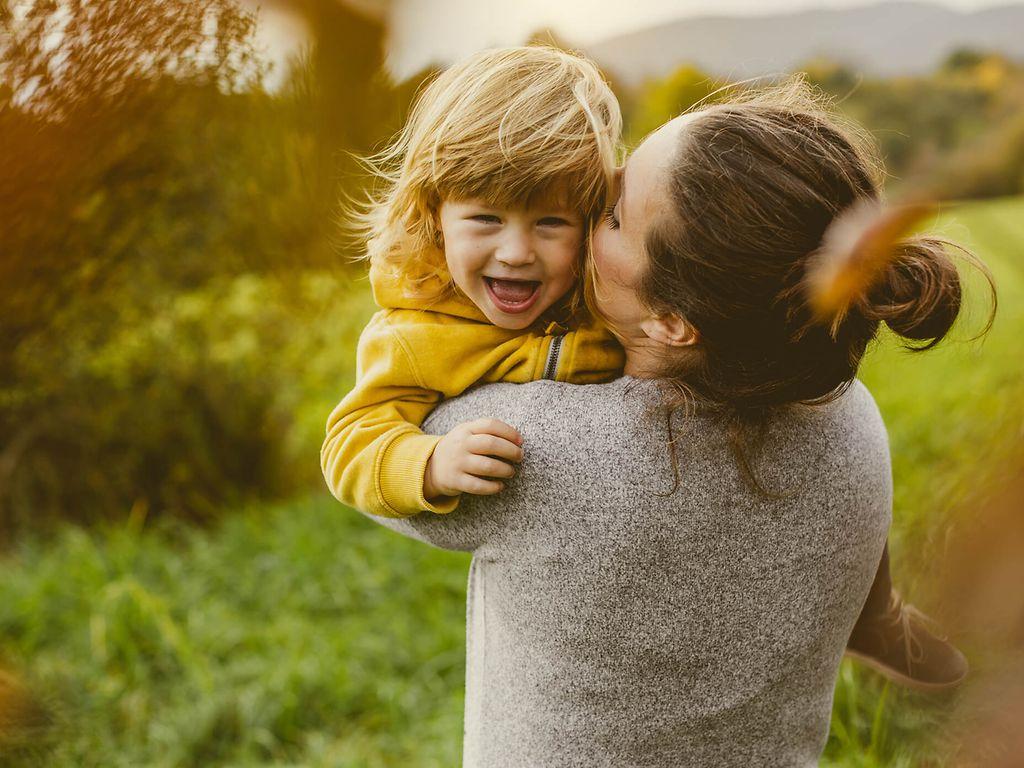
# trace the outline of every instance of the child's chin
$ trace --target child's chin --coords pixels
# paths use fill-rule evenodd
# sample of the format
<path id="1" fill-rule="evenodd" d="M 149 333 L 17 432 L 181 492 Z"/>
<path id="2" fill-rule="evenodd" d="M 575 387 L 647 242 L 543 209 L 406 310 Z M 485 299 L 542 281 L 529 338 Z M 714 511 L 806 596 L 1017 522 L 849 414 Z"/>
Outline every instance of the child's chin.
<path id="1" fill-rule="evenodd" d="M 530 312 L 521 316 L 511 317 L 506 316 L 491 318 L 493 324 L 507 330 L 523 330 L 529 327 L 533 320 L 534 313 Z"/>
<path id="2" fill-rule="evenodd" d="M 529 328 L 540 314 L 537 306 L 531 307 L 528 311 L 518 314 L 504 313 L 498 310 L 493 305 L 489 308 L 488 317 L 492 324 L 507 330 L 523 330 Z"/>

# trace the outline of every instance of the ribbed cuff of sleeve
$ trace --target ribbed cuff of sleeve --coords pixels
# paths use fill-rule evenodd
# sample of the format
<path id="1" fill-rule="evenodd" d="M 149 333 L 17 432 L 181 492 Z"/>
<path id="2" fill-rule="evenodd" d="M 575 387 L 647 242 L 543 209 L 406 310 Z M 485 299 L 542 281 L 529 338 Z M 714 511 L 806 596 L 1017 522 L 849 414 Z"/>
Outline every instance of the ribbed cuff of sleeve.
<path id="1" fill-rule="evenodd" d="M 459 497 L 444 497 L 432 503 L 425 500 L 423 484 L 426 465 L 441 436 L 413 433 L 406 433 L 396 437 L 384 451 L 378 471 L 379 492 L 385 504 L 398 516 L 406 517 L 425 511 L 441 514 L 449 513 L 458 506 Z"/>

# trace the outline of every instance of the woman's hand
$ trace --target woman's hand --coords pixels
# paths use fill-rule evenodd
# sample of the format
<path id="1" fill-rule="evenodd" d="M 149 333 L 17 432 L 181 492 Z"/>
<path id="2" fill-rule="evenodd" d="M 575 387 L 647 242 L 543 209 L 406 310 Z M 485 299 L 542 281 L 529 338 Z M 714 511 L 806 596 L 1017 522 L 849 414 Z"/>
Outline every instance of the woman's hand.
<path id="1" fill-rule="evenodd" d="M 503 490 L 505 484 L 493 478 L 510 478 L 516 473 L 513 464 L 522 461 L 522 438 L 513 427 L 495 419 L 480 419 L 458 425 L 441 438 L 427 463 L 424 478 L 424 496 L 428 499 L 444 496 L 454 496 L 464 492 L 479 495 L 493 495 Z"/>

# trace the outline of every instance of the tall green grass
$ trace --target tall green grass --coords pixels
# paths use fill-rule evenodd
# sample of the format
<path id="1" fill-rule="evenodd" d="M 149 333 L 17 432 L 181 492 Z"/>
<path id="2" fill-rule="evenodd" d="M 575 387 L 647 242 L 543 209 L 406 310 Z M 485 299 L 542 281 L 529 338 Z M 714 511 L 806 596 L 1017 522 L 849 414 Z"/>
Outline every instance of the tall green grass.
<path id="1" fill-rule="evenodd" d="M 0 625 L 5 661 L 23 673 L 58 716 L 48 745 L 37 745 L 14 764 L 65 766 L 207 766 L 211 765 L 450 766 L 459 761 L 462 696 L 466 561 L 378 531 L 354 514 L 320 497 L 271 509 L 251 509 L 228 517 L 211 532 L 162 521 L 155 530 L 67 528 L 55 541 L 25 541 L 3 561 Z M 47 746 L 53 750 L 43 762 L 35 762 Z"/>
<path id="2" fill-rule="evenodd" d="M 386 532 L 320 494 L 283 505 L 242 510 L 203 530 L 164 519 L 145 529 L 137 521 L 87 530 L 66 526 L 51 538 L 24 538 L 0 558 L 0 666 L 16 670 L 53 714 L 53 726 L 43 733 L 0 735 L 0 766 L 241 766 L 258 765 L 360 767 L 458 765 L 461 743 L 466 555 L 437 551 Z M 970 523 L 971 509 L 962 504 L 983 488 L 1021 439 L 1024 415 L 1019 339 L 1024 326 L 1024 200 L 1008 200 L 956 208 L 939 222 L 952 237 L 968 240 L 996 272 L 1002 308 L 992 332 L 983 343 L 955 342 L 920 356 L 900 350 L 884 337 L 862 372 L 889 424 L 896 486 L 893 549 L 897 583 L 916 604 L 942 614 L 931 587 L 943 561 L 947 531 Z M 854 767 L 941 764 L 950 701 L 912 697 L 845 661 L 837 685 L 831 735 L 823 764 Z M 985 649 L 967 646 L 969 656 Z"/>

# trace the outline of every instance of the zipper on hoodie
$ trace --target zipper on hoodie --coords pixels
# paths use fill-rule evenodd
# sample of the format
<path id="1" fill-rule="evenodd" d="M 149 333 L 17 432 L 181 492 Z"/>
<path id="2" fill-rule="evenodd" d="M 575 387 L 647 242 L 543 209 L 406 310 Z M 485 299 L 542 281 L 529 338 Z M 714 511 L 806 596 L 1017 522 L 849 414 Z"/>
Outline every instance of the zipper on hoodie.
<path id="1" fill-rule="evenodd" d="M 555 335 L 552 339 L 549 349 L 543 373 L 543 379 L 554 380 L 556 379 L 561 347 L 564 340 L 564 335 Z"/>

